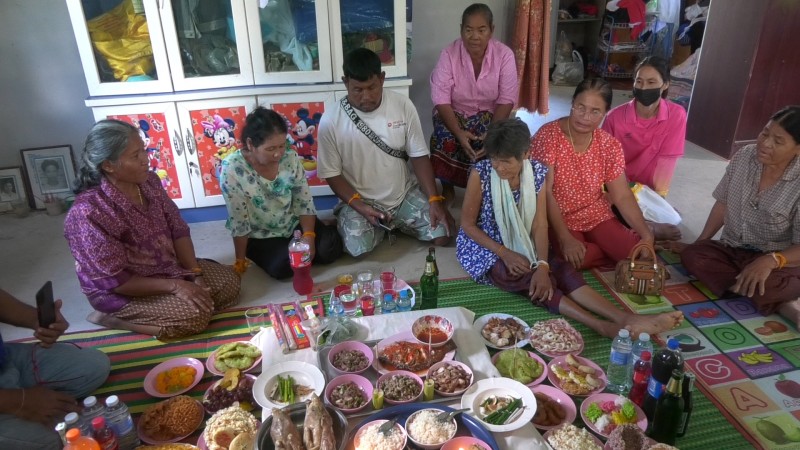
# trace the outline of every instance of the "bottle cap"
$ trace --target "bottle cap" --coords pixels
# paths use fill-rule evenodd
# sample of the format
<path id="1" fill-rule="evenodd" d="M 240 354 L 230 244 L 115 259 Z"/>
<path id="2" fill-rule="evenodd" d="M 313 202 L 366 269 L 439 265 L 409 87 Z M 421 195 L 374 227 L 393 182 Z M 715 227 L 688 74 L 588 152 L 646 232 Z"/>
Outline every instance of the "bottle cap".
<path id="1" fill-rule="evenodd" d="M 92 419 L 92 427 L 97 430 L 102 429 L 105 425 L 105 421 L 104 417 L 100 416 L 101 417 L 96 417 Z"/>
<path id="2" fill-rule="evenodd" d="M 81 437 L 81 433 L 79 429 L 77 428 L 71 428 L 71 429 L 67 431 L 66 436 L 67 441 L 70 442 L 75 441 Z"/>
<path id="3" fill-rule="evenodd" d="M 618 335 L 620 337 L 624 338 L 628 338 L 630 334 L 629 331 L 629 330 L 623 328 L 619 330 Z"/>
<path id="4" fill-rule="evenodd" d="M 392 300 L 392 294 L 386 293 L 388 294 L 384 294 L 384 301 L 387 302 L 391 302 Z"/>
<path id="5" fill-rule="evenodd" d="M 644 332 L 643 332 L 639 334 L 639 340 L 645 342 L 650 341 L 650 336 L 648 333 Z"/>
<path id="6" fill-rule="evenodd" d="M 55 427 L 55 431 L 59 433 L 60 434 L 66 430 L 66 424 L 63 422 L 59 422 Z"/>
<path id="7" fill-rule="evenodd" d="M 119 403 L 119 399 L 117 395 L 112 395 L 108 397 L 107 398 L 105 402 L 107 407 L 114 407 L 118 405 Z"/>
<path id="8" fill-rule="evenodd" d="M 78 414 L 74 412 L 70 412 L 65 416 L 64 421 L 68 426 L 77 423 L 79 419 L 79 415 Z"/>
<path id="9" fill-rule="evenodd" d="M 97 404 L 97 400 L 95 396 L 89 396 L 84 399 L 83 402 L 84 407 L 90 408 L 91 407 L 95 406 Z"/>
<path id="10" fill-rule="evenodd" d="M 678 340 L 674 338 L 670 338 L 668 341 L 667 345 L 670 350 L 675 350 L 679 349 L 679 342 Z"/>
<path id="11" fill-rule="evenodd" d="M 404 290 L 401 290 L 399 295 L 401 299 L 402 298 L 408 298 L 408 292 L 405 288 Z"/>
<path id="12" fill-rule="evenodd" d="M 650 361 L 651 357 L 652 356 L 650 351 L 643 351 L 640 356 L 640 359 L 646 361 Z"/>

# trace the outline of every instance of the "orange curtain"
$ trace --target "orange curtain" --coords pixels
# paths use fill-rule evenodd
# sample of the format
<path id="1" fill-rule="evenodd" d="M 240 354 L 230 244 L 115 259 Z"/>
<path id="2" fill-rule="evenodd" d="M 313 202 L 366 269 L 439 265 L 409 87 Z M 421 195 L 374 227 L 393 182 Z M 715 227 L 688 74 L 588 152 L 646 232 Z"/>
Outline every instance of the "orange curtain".
<path id="1" fill-rule="evenodd" d="M 549 65 L 551 0 L 517 0 L 515 12 L 515 24 L 511 47 L 515 53 L 518 77 L 520 85 L 518 106 L 526 109 L 532 113 L 547 114 L 549 110 L 548 100 L 549 92 Z"/>

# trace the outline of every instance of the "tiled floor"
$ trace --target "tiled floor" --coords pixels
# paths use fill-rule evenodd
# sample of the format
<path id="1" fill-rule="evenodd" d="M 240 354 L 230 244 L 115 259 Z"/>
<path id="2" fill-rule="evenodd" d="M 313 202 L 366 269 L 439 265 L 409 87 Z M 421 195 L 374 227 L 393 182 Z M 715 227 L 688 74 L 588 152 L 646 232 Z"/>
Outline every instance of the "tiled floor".
<path id="1" fill-rule="evenodd" d="M 63 235 L 64 215 L 51 217 L 39 211 L 22 219 L 9 215 L 0 215 L 0 254 L 3 260 L 0 270 L 0 287 L 33 305 L 35 293 L 45 281 L 52 279 L 56 295 L 64 300 L 63 312 L 71 325 L 70 331 L 92 329 L 97 327 L 84 319 L 90 311 L 90 306 L 80 291 L 74 269 L 74 264 Z M 679 161 L 668 200 L 682 213 L 684 220 L 681 227 L 686 241 L 692 242 L 701 231 L 713 202 L 711 192 L 724 172 L 726 162 L 715 155 L 687 142 L 685 157 Z M 415 282 L 423 272 L 427 244 L 401 236 L 393 247 L 386 241 L 372 253 L 360 258 L 344 257 L 330 266 L 315 266 L 312 273 L 318 290 L 327 290 L 332 287 L 337 273 L 356 271 L 363 268 L 377 269 L 385 264 L 394 264 L 398 277 Z M 239 306 L 262 304 L 296 298 L 290 281 L 276 281 L 254 266 L 245 274 Z M 222 221 L 195 224 L 191 226 L 193 239 L 198 256 L 215 259 L 228 265 L 234 261 L 232 243 Z M 553 87 L 551 91 L 551 112 L 547 117 L 524 115 L 524 119 L 534 132 L 544 123 L 567 114 L 573 87 Z M 441 278 L 447 278 L 467 276 L 455 259 L 455 247 L 452 243 L 448 248 L 436 249 Z M 30 336 L 31 331 L 0 324 L 0 331 L 6 341 Z M 615 92 L 615 105 L 630 100 L 630 95 L 625 92 Z M 453 212 L 457 219 L 460 210 Z"/>

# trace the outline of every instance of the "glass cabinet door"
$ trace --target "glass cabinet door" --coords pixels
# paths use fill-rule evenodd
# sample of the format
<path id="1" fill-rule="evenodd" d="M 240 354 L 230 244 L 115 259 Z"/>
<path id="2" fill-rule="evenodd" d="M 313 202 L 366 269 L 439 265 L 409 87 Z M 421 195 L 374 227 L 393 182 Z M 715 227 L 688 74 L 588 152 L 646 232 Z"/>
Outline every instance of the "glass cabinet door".
<path id="1" fill-rule="evenodd" d="M 167 52 L 170 63 L 173 84 L 176 91 L 253 85 L 253 80 L 244 4 L 244 0 L 204 0 L 200 1 L 178 0 L 162 0 L 161 17 Z"/>
<path id="2" fill-rule="evenodd" d="M 157 0 L 66 0 L 90 95 L 118 95 L 168 92 L 172 90 L 168 60 L 161 31 L 161 24 Z"/>
<path id="3" fill-rule="evenodd" d="M 387 77 L 402 77 L 407 75 L 406 9 L 406 0 L 331 0 L 331 25 L 333 29 L 335 76 L 335 81 L 339 81 L 342 75 L 342 66 L 343 58 L 349 51 L 361 47 L 368 48 L 378 54 Z"/>
<path id="4" fill-rule="evenodd" d="M 254 111 L 257 99 L 253 96 L 181 102 L 177 102 L 177 109 L 187 148 L 185 156 L 189 169 L 195 206 L 200 207 L 212 206 L 225 204 L 219 184 L 222 160 L 242 147 L 241 136 L 246 120 L 247 114 Z"/>
<path id="5" fill-rule="evenodd" d="M 184 155 L 186 146 L 180 134 L 180 128 L 174 103 L 151 103 L 145 104 L 92 108 L 96 120 L 109 119 L 114 119 L 130 123 L 138 129 L 147 150 L 150 170 L 158 175 L 166 192 L 179 208 L 191 208 L 195 206 L 189 175 L 189 170 Z"/>
<path id="6" fill-rule="evenodd" d="M 327 82 L 332 82 L 331 62 L 327 0 L 246 0 L 247 19 L 255 84 Z"/>

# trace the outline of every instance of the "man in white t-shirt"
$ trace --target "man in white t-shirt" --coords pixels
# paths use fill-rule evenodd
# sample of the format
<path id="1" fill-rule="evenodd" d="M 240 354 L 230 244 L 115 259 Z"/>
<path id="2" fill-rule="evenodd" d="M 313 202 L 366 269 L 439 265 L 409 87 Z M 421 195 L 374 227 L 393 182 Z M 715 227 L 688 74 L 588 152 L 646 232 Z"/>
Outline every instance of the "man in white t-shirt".
<path id="1" fill-rule="evenodd" d="M 441 246 L 448 244 L 454 223 L 438 192 L 429 157 L 429 152 L 415 107 L 408 98 L 383 88 L 385 76 L 378 56 L 369 49 L 361 48 L 352 51 L 345 57 L 343 81 L 348 94 L 345 100 L 324 114 L 319 126 L 318 161 L 318 176 L 326 180 L 333 191 L 342 201 L 335 209 L 338 230 L 342 236 L 346 251 L 355 257 L 370 251 L 384 238 L 384 228 L 397 229 L 418 239 Z M 411 174 L 405 159 L 410 159 L 416 179 Z"/>

